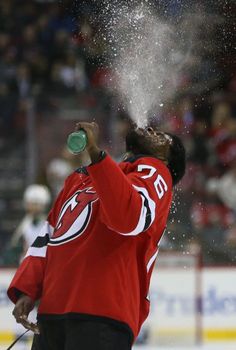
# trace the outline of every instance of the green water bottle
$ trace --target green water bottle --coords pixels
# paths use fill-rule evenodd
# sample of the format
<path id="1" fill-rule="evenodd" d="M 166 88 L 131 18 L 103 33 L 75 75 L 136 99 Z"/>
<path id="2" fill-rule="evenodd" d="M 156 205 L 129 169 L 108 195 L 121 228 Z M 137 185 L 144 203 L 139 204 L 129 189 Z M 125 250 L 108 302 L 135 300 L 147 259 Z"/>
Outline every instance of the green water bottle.
<path id="1" fill-rule="evenodd" d="M 87 136 L 85 131 L 83 130 L 78 130 L 80 131 L 76 131 L 70 134 L 69 135 L 67 139 L 67 146 L 69 151 L 74 154 L 78 154 L 85 150 L 87 143 Z"/>

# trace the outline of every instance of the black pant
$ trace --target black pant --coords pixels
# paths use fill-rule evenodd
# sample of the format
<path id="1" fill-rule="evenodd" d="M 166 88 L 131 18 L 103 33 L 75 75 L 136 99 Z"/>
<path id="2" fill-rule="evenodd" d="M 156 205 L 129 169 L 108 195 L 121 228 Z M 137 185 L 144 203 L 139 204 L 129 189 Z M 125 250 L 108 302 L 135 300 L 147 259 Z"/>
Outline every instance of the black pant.
<path id="1" fill-rule="evenodd" d="M 66 319 L 64 320 L 44 320 L 39 322 L 40 331 L 40 335 L 35 336 L 31 350 L 131 350 L 131 338 L 130 333 L 111 324 L 99 321 L 88 321 L 72 319 Z"/>

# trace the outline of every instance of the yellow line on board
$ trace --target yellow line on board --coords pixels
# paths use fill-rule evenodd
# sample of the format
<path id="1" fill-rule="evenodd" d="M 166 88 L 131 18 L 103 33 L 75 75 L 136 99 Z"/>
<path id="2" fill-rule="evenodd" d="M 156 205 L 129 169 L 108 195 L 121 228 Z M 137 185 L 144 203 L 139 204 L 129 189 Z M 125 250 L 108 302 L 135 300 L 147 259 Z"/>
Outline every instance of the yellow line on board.
<path id="1" fill-rule="evenodd" d="M 217 340 L 222 341 L 220 340 L 229 341 L 236 340 L 236 328 L 232 329 L 209 329 L 203 330 L 203 341 L 212 341 Z M 174 329 L 157 329 L 153 330 L 155 335 L 163 336 L 172 337 L 172 336 L 179 337 L 186 335 L 190 335 L 194 336 L 194 332 L 195 333 L 193 329 L 176 329 L 172 328 Z M 9 332 L 0 332 L 0 343 L 9 343 L 14 341 L 16 337 L 15 333 Z"/>
<path id="2" fill-rule="evenodd" d="M 210 329 L 205 329 L 202 331 L 202 335 L 203 341 L 209 342 L 210 341 L 222 341 L 220 340 L 229 341 L 236 340 L 236 328 L 219 329 L 215 329 L 209 328 Z M 196 329 L 192 328 L 159 328 L 153 328 L 152 330 L 152 334 L 157 337 L 174 337 L 178 338 L 181 337 L 190 336 L 194 337 L 196 334 Z"/>
<path id="3" fill-rule="evenodd" d="M 6 332 L 0 332 L 0 344 L 6 344 L 11 343 L 20 335 L 18 334 L 19 335 L 12 333 L 14 332 L 10 332 L 4 331 Z M 27 336 L 26 338 L 27 342 L 32 339 L 32 336 Z"/>
<path id="4" fill-rule="evenodd" d="M 16 337 L 12 332 L 0 332 L 0 343 L 8 343 L 13 342 Z"/>
<path id="5" fill-rule="evenodd" d="M 203 340 L 209 341 L 216 340 L 224 340 L 229 341 L 236 340 L 236 328 L 232 329 L 207 329 L 203 331 Z"/>

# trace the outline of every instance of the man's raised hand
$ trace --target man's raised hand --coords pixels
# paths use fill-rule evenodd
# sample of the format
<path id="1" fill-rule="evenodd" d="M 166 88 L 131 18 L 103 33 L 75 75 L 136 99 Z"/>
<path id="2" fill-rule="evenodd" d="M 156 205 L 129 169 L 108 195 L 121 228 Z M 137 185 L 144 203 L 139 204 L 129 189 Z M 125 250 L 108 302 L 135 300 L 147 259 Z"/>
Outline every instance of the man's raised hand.
<path id="1" fill-rule="evenodd" d="M 99 129 L 98 124 L 94 122 L 90 123 L 86 122 L 78 122 L 76 125 L 76 131 L 81 130 L 81 129 L 85 131 L 87 136 L 87 144 L 86 149 L 90 157 L 92 162 L 96 162 L 99 158 L 101 153 L 101 149 L 98 147 L 98 143 Z"/>

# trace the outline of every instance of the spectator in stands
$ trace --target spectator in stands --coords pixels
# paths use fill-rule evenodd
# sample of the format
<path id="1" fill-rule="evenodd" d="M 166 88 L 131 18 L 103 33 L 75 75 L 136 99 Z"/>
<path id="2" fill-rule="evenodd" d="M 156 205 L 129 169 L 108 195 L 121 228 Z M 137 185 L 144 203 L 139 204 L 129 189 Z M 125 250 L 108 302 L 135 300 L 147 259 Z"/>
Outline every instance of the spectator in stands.
<path id="1" fill-rule="evenodd" d="M 47 187 L 40 185 L 34 184 L 27 187 L 24 193 L 23 201 L 25 209 L 25 215 L 21 222 L 14 233 L 11 240 L 11 246 L 13 247 L 17 246 L 22 239 L 22 243 L 23 248 L 21 253 L 20 260 L 22 259 L 29 247 L 34 241 L 38 235 L 45 221 L 46 217 L 46 212 L 50 203 L 51 199 L 51 195 Z"/>
<path id="2" fill-rule="evenodd" d="M 230 104 L 226 102 L 219 102 L 214 105 L 212 117 L 212 125 L 209 133 L 210 139 L 214 149 L 217 156 L 218 161 L 224 166 L 226 166 L 235 159 L 236 153 L 236 120 L 233 116 L 232 112 L 232 108 Z"/>
<path id="3" fill-rule="evenodd" d="M 212 192 L 216 193 L 225 205 L 227 207 L 231 209 L 236 213 L 236 163 L 235 160 L 232 166 L 221 178 L 217 179 L 218 178 L 213 178 L 208 181 L 208 187 L 210 188 Z"/>

